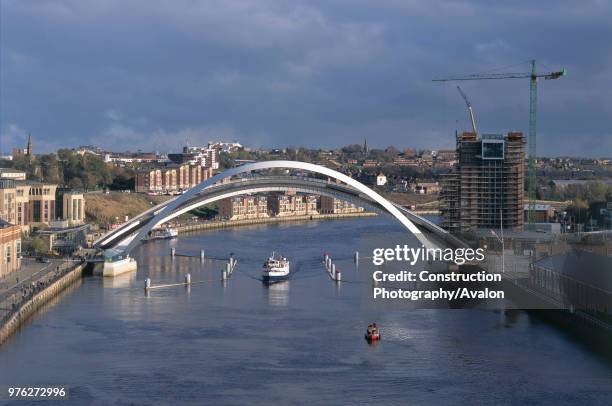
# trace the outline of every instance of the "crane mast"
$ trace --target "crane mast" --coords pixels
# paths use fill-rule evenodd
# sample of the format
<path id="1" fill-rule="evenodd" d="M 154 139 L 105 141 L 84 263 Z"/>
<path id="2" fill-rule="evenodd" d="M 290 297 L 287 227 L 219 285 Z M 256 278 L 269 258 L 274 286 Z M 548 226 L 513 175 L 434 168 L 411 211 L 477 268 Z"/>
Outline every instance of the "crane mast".
<path id="1" fill-rule="evenodd" d="M 535 222 L 536 181 L 536 130 L 537 108 L 537 84 L 538 78 L 543 78 L 546 80 L 551 80 L 558 79 L 567 74 L 567 70 L 556 71 L 544 73 L 538 73 L 536 69 L 536 61 L 531 59 L 531 72 L 507 73 L 483 74 L 475 74 L 460 76 L 433 79 L 434 82 L 460 81 L 469 80 L 485 80 L 529 78 L 530 82 L 529 138 L 528 141 L 529 148 L 528 165 L 529 172 L 528 177 L 528 223 L 532 226 Z M 471 105 L 468 108 L 472 119 Z M 467 103 L 467 99 L 459 88 L 462 95 Z M 475 129 L 475 122 L 472 127 Z"/>

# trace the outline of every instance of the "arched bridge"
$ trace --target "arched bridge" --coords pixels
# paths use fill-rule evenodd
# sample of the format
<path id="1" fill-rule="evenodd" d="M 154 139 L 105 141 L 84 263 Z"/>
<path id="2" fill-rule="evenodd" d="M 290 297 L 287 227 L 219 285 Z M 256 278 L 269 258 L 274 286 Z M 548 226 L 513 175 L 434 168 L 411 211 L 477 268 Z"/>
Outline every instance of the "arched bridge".
<path id="1" fill-rule="evenodd" d="M 340 199 L 377 211 L 391 214 L 427 247 L 440 246 L 462 246 L 461 242 L 446 231 L 429 221 L 400 206 L 393 204 L 363 184 L 337 171 L 318 165 L 294 161 L 269 161 L 250 164 L 230 169 L 218 174 L 179 196 L 152 208 L 102 237 L 93 244 L 97 247 L 104 249 L 116 247 L 122 252 L 128 254 L 145 238 L 151 229 L 194 209 L 222 199 L 243 194 L 290 190 L 298 192 L 323 195 Z M 335 181 L 305 176 L 274 176 L 258 174 L 253 176 L 252 172 L 276 168 L 289 169 L 309 172 L 333 179 Z M 231 179 L 236 175 L 244 175 L 240 178 Z"/>

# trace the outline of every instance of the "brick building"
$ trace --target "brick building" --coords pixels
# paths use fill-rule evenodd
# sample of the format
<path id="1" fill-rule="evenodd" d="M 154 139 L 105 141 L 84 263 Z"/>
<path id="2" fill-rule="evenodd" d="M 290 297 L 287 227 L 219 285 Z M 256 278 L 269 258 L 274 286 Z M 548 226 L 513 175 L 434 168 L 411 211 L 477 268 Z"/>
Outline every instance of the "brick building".
<path id="1" fill-rule="evenodd" d="M 275 216 L 294 216 L 318 214 L 317 205 L 317 196 L 313 195 L 299 195 L 294 192 L 288 192 L 284 193 L 278 193 L 272 194 L 268 200 L 268 206 L 269 212 Z"/>
<path id="2" fill-rule="evenodd" d="M 147 168 L 137 171 L 135 185 L 136 192 L 143 193 L 157 193 L 174 192 L 188 189 L 212 177 L 212 168 L 206 168 L 199 165 L 185 164 L 171 164 L 161 168 Z"/>
<path id="3" fill-rule="evenodd" d="M 343 214 L 361 212 L 365 211 L 363 207 L 359 207 L 352 203 L 334 198 L 325 196 L 321 196 L 319 200 L 319 212 L 323 214 Z"/>
<path id="4" fill-rule="evenodd" d="M 21 230 L 18 225 L 14 225 L 4 220 L 0 219 L 0 278 L 1 278 L 20 268 L 21 264 Z"/>
<path id="5" fill-rule="evenodd" d="M 221 200 L 219 204 L 219 215 L 222 219 L 231 220 L 239 220 L 263 218 L 269 217 L 268 210 L 268 202 L 266 196 L 237 196 Z"/>

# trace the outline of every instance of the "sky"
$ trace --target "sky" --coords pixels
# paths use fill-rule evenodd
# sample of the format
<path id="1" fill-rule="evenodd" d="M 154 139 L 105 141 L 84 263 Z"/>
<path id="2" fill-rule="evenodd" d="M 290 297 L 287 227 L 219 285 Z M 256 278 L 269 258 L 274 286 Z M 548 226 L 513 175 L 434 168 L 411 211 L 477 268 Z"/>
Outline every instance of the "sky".
<path id="1" fill-rule="evenodd" d="M 612 157 L 612 1 L 514 1 L 510 2 L 439 0 L 208 1 L 182 0 L 0 0 L 0 153 L 9 153 L 13 147 L 24 147 L 28 133 L 33 136 L 35 152 L 50 152 L 58 148 L 92 144 L 111 150 L 179 151 L 184 144 L 199 145 L 213 140 L 236 141 L 252 147 L 278 147 L 295 146 L 333 148 L 366 140 L 371 147 L 454 149 L 454 130 L 468 130 L 470 126 L 464 102 L 453 83 L 433 83 L 431 78 L 474 73 L 528 72 L 530 59 L 536 59 L 539 72 L 568 69 L 568 75 L 558 80 L 538 82 L 538 156 L 563 156 Z M 529 132 L 529 79 L 460 82 L 473 105 L 480 132 L 500 133 L 515 130 Z"/>

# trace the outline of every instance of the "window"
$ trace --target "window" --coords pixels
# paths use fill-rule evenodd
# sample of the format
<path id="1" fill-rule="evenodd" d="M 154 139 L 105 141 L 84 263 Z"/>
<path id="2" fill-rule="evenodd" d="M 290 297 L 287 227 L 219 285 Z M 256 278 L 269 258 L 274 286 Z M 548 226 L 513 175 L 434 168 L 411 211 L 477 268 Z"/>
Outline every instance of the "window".
<path id="1" fill-rule="evenodd" d="M 6 244 L 5 255 L 6 261 L 6 265 L 5 270 L 6 268 L 7 273 L 11 272 L 11 247 L 10 243 L 8 243 Z"/>
<path id="2" fill-rule="evenodd" d="M 32 217 L 34 222 L 40 222 L 41 220 L 41 205 L 39 200 L 34 200 L 33 203 L 33 210 Z"/>

